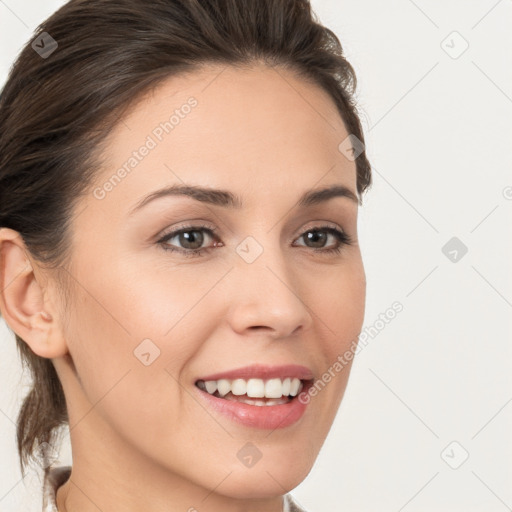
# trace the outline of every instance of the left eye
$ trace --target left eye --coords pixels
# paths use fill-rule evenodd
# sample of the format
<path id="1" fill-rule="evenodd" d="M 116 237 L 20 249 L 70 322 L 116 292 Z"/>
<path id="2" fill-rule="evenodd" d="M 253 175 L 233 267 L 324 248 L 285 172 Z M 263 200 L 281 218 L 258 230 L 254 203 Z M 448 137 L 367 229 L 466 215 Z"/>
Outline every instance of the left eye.
<path id="1" fill-rule="evenodd" d="M 165 234 L 157 243 L 165 250 L 178 252 L 188 256 L 197 256 L 201 254 L 205 251 L 210 251 L 213 247 L 217 247 L 223 245 L 219 241 L 214 229 L 203 226 L 190 226 Z M 343 245 L 350 245 L 352 242 L 351 238 L 344 232 L 330 226 L 322 226 L 309 229 L 302 234 L 299 239 L 307 236 L 306 239 L 314 244 L 320 244 L 320 248 L 318 246 L 309 247 L 313 249 L 313 252 L 321 253 L 340 252 Z M 337 242 L 334 247 L 326 249 L 322 247 L 329 236 L 334 237 Z M 214 246 L 208 247 L 202 247 L 205 238 L 204 233 L 216 240 Z M 166 243 L 177 237 L 183 248 L 177 248 L 168 243 Z"/>

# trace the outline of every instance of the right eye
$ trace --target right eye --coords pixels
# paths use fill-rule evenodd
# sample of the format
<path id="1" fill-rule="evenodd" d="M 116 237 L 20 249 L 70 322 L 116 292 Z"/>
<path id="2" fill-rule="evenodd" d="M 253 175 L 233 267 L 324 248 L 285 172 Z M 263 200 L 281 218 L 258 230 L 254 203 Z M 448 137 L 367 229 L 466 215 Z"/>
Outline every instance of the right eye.
<path id="1" fill-rule="evenodd" d="M 217 240 L 218 239 L 215 233 L 216 229 L 208 226 L 186 226 L 163 235 L 157 242 L 164 250 L 168 251 L 181 253 L 188 257 L 201 255 L 204 251 L 210 251 L 213 247 L 209 247 L 201 248 L 205 238 L 202 233 L 206 232 L 208 235 Z M 178 248 L 174 247 L 167 242 L 171 240 L 177 236 L 180 244 L 188 245 L 192 245 L 192 247 L 186 247 Z M 217 241 L 214 246 L 218 246 Z"/>

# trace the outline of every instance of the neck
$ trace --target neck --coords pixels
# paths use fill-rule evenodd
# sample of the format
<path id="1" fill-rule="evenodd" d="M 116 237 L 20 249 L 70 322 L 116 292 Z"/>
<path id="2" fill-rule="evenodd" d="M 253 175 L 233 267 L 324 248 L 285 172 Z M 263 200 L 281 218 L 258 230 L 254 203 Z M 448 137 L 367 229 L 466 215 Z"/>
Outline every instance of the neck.
<path id="1" fill-rule="evenodd" d="M 268 498 L 236 498 L 221 494 L 222 482 L 230 476 L 219 475 L 217 488 L 210 489 L 203 487 L 149 459 L 118 437 L 92 412 L 71 430 L 71 442 L 73 453 L 73 464 L 70 477 L 57 491 L 56 500 L 58 512 L 96 512 L 100 510 L 113 510 L 120 512 L 283 512 L 283 496 L 275 496 Z"/>

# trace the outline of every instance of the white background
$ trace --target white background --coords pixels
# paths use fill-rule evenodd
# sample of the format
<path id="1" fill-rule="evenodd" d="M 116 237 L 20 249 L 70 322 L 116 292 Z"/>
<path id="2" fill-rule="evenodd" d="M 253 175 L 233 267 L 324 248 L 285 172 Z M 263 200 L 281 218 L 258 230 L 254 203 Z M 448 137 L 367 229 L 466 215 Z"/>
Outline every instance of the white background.
<path id="1" fill-rule="evenodd" d="M 397 0 L 312 0 L 312 4 L 321 21 L 337 34 L 358 76 L 360 104 L 366 136 L 367 151 L 373 167 L 374 184 L 361 207 L 359 230 L 368 283 L 365 328 L 372 325 L 397 300 L 405 309 L 375 335 L 357 355 L 343 402 L 331 431 L 308 478 L 291 493 L 308 512 L 345 511 L 469 511 L 502 512 L 512 508 L 512 374 L 511 370 L 512 294 L 512 204 L 511 195 L 512 127 L 512 2 L 508 0 L 455 1 Z M 15 419 L 23 392 L 21 369 L 11 334 L 1 320 L 0 397 L 0 511 L 40 510 L 40 483 L 34 475 L 21 482 L 15 448 Z M 4 83 L 10 66 L 24 43 L 33 38 L 37 25 L 64 2 L 45 0 L 0 0 L 0 84 Z M 468 253 L 454 263 L 441 250 L 453 236 L 468 247 Z M 71 462 L 65 448 L 58 459 L 63 463 Z M 470 456 L 456 470 L 449 466 L 459 465 L 465 452 Z"/>

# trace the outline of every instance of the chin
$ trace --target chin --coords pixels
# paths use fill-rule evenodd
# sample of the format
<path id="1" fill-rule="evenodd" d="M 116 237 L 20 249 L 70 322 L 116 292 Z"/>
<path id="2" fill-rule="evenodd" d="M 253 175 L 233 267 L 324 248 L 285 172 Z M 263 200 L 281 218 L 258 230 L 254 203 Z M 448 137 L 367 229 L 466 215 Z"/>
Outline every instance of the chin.
<path id="1" fill-rule="evenodd" d="M 311 466 L 305 467 L 298 467 L 293 461 L 289 461 L 285 470 L 280 466 L 273 469 L 271 465 L 263 466 L 259 469 L 255 467 L 244 470 L 237 470 L 230 475 L 223 483 L 219 491 L 224 495 L 237 499 L 263 499 L 274 498 L 285 494 L 295 488 L 304 480 L 311 470 Z"/>

